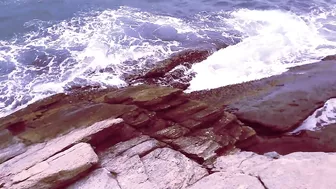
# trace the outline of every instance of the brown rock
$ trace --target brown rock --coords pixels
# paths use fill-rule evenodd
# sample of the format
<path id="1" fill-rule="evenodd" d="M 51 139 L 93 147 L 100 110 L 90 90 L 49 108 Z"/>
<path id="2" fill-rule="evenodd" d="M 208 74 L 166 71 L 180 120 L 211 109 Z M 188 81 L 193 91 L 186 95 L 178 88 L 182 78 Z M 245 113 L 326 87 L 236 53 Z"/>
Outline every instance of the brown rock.
<path id="1" fill-rule="evenodd" d="M 131 94 L 131 98 L 132 98 L 134 103 L 140 106 L 146 106 L 144 107 L 153 106 L 163 103 L 167 100 L 169 100 L 173 97 L 181 94 L 182 92 L 181 90 L 167 87 L 154 87 L 146 90 L 139 91 L 136 93 Z"/>
<path id="2" fill-rule="evenodd" d="M 238 125 L 236 125 L 233 127 L 227 130 L 227 133 L 234 138 L 234 139 L 239 140 L 240 136 L 242 135 L 242 131 L 243 131 L 241 126 L 237 124 Z"/>
<path id="3" fill-rule="evenodd" d="M 178 125 L 173 125 L 173 126 L 166 128 L 162 130 L 156 132 L 155 135 L 157 137 L 163 139 L 176 139 L 185 135 L 188 133 L 189 133 L 189 129 L 186 128 Z"/>
<path id="4" fill-rule="evenodd" d="M 242 128 L 241 126 L 242 131 L 241 135 L 239 137 L 239 141 L 243 141 L 247 139 L 256 135 L 256 133 L 252 128 L 247 126 L 243 126 Z"/>
<path id="5" fill-rule="evenodd" d="M 142 107 L 149 107 L 161 104 L 171 99 L 175 96 L 179 96 L 182 92 L 181 90 L 167 87 L 161 87 L 146 85 L 138 85 L 140 86 L 128 87 L 111 93 L 105 96 L 105 102 L 108 103 L 112 104 L 125 103 L 125 102 L 134 104 L 138 105 Z"/>
<path id="6" fill-rule="evenodd" d="M 192 156 L 196 159 L 198 160 L 205 161 L 216 156 L 216 151 L 222 147 L 221 145 L 220 145 L 216 142 L 205 137 L 181 137 L 171 142 L 173 145 L 178 147 L 181 151 Z"/>
<path id="7" fill-rule="evenodd" d="M 233 124 L 237 124 L 237 117 L 233 114 L 226 112 L 224 112 L 224 115 L 213 125 L 214 127 L 219 129 L 220 130 L 224 129 L 225 128 L 223 127 L 228 128 Z"/>
<path id="8" fill-rule="evenodd" d="M 150 120 L 149 125 L 148 123 L 147 127 L 142 127 L 141 130 L 144 134 L 145 133 L 149 135 L 153 135 L 156 132 L 160 130 L 162 130 L 175 124 L 174 122 L 169 121 L 156 117 L 151 117 Z"/>
<path id="9" fill-rule="evenodd" d="M 196 113 L 192 115 L 192 119 L 204 122 L 210 122 L 219 119 L 223 114 L 223 110 L 217 107 L 210 107 L 208 108 L 203 110 Z"/>
<path id="10" fill-rule="evenodd" d="M 50 110 L 41 117 L 39 119 L 27 121 L 25 126 L 30 128 L 21 134 L 17 137 L 24 139 L 26 143 L 34 143 L 41 142 L 49 138 L 53 138 L 59 134 L 69 131 L 75 128 L 81 127 L 85 127 L 108 118 L 115 118 L 120 116 L 125 113 L 136 109 L 136 106 L 126 105 L 112 105 L 100 103 L 101 104 L 92 104 L 68 105 L 58 108 Z"/>
<path id="11" fill-rule="evenodd" d="M 130 87 L 122 88 L 118 90 L 113 90 L 115 91 L 111 92 L 104 96 L 104 102 L 111 104 L 118 104 L 123 103 L 127 101 L 131 101 L 132 100 L 130 96 L 130 95 L 139 91 L 145 90 L 151 87 L 147 85 L 137 85 L 139 86 L 134 86 Z"/>
<path id="12" fill-rule="evenodd" d="M 212 54 L 212 52 L 207 50 L 188 50 L 175 54 L 177 55 L 174 55 L 168 59 L 158 62 L 156 67 L 148 72 L 144 75 L 145 78 L 160 77 L 164 76 L 167 72 L 171 71 L 174 68 L 179 65 L 186 64 L 191 64 L 205 60 L 208 56 Z"/>
<path id="13" fill-rule="evenodd" d="M 100 160 L 99 168 L 105 169 L 110 172 L 99 171 L 104 174 L 92 174 L 93 177 L 107 179 L 99 183 L 92 183 L 90 175 L 75 183 L 80 184 L 98 184 L 105 185 L 109 182 L 116 184 L 121 188 L 128 188 L 141 187 L 150 189 L 159 186 L 164 189 L 169 183 L 169 187 L 186 187 L 195 182 L 208 172 L 195 162 L 210 166 L 217 155 L 228 154 L 234 149 L 237 142 L 244 142 L 254 136 L 253 130 L 243 125 L 233 114 L 223 111 L 222 107 L 190 99 L 180 90 L 167 87 L 142 85 L 131 87 L 103 91 L 90 92 L 81 94 L 79 90 L 72 94 L 67 95 L 50 104 L 34 105 L 2 120 L 6 121 L 0 132 L 6 131 L 4 137 L 10 144 L 2 145 L 4 139 L 0 138 L 0 158 L 2 158 L 2 152 L 10 148 L 13 153 L 9 156 L 5 156 L 4 163 L 0 164 L 0 185 L 26 187 L 62 187 L 77 178 L 77 174 L 89 173 L 88 167 L 69 177 L 74 171 L 70 165 L 69 170 L 65 169 L 64 179 L 59 179 L 64 168 L 44 170 L 43 166 L 49 167 L 45 162 L 53 164 L 49 159 L 54 157 L 59 158 L 58 154 L 62 154 L 82 142 L 92 145 Z M 26 151 L 15 153 L 15 143 L 24 145 Z M 191 169 L 186 171 L 187 177 L 180 175 L 181 169 Z M 67 163 L 66 159 L 61 159 L 58 163 L 63 166 Z M 175 169 L 174 175 L 168 178 L 165 174 L 172 174 L 171 169 Z M 157 169 L 164 163 L 166 167 L 161 170 Z M 160 180 L 157 174 L 164 174 Z M 85 98 L 85 94 L 89 94 L 91 97 Z M 176 175 L 182 178 L 175 180 Z M 12 183 L 13 178 L 18 183 Z M 43 171 L 39 172 L 41 166 Z"/>
<path id="14" fill-rule="evenodd" d="M 151 119 L 151 118 L 155 116 L 155 113 L 150 113 L 139 109 L 129 112 L 125 113 L 122 117 L 125 121 L 128 124 L 136 128 L 138 128 L 146 126 L 150 123 Z"/>
<path id="15" fill-rule="evenodd" d="M 181 125 L 187 128 L 195 130 L 193 129 L 196 129 L 200 128 L 203 124 L 203 122 L 201 121 L 197 121 L 192 119 L 189 119 L 185 120 L 179 123 L 181 124 Z"/>
<path id="16" fill-rule="evenodd" d="M 227 130 L 219 130 L 218 128 L 210 127 L 211 128 L 202 129 L 193 133 L 192 136 L 199 136 L 209 138 L 207 139 L 215 141 L 218 143 L 223 146 L 226 146 L 235 144 L 237 140 L 236 137 L 231 136 Z"/>
<path id="17" fill-rule="evenodd" d="M 180 105 L 188 101 L 188 99 L 183 95 L 179 95 L 178 97 L 171 99 L 170 99 L 163 103 L 159 104 L 158 104 L 154 106 L 146 107 L 150 110 L 155 111 L 160 111 L 175 107 Z"/>
<path id="18" fill-rule="evenodd" d="M 155 67 L 151 69 L 144 74 L 142 73 L 125 77 L 126 82 L 130 85 L 134 85 L 140 83 L 152 85 L 169 86 L 174 88 L 178 88 L 184 90 L 190 85 L 189 83 L 192 79 L 194 73 L 186 72 L 191 68 L 192 64 L 203 61 L 215 51 L 227 47 L 227 45 L 222 43 L 213 43 L 205 49 L 195 49 L 187 50 L 174 54 L 170 57 L 166 59 L 155 64 Z"/>
<path id="19" fill-rule="evenodd" d="M 324 61 L 329 61 L 336 60 L 336 55 L 330 55 L 325 57 L 321 60 Z"/>
<path id="20" fill-rule="evenodd" d="M 131 98 L 127 95 L 125 94 L 124 90 L 120 90 L 122 91 L 115 91 L 108 94 L 104 97 L 104 101 L 105 103 L 114 104 L 120 104 L 129 100 L 131 100 Z"/>
<path id="21" fill-rule="evenodd" d="M 164 116 L 169 119 L 173 120 L 177 122 L 181 122 L 187 120 L 189 116 L 198 112 L 206 108 L 207 108 L 207 106 L 206 104 L 199 101 L 188 101 L 188 102 L 172 109 L 165 111 Z"/>

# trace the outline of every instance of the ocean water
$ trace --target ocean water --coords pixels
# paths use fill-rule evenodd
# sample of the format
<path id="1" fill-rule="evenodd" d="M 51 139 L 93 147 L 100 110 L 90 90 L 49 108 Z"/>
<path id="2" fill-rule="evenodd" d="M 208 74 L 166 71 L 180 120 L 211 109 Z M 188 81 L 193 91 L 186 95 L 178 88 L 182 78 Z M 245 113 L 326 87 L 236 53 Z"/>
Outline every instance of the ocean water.
<path id="1" fill-rule="evenodd" d="M 66 91 L 70 88 L 91 85 L 104 87 L 125 85 L 123 78 L 126 74 L 134 73 L 151 68 L 158 61 L 168 57 L 173 53 L 186 49 L 207 47 L 224 42 L 230 46 L 215 53 L 206 60 L 193 66 L 192 71 L 196 72 L 196 76 L 191 82 L 191 87 L 186 91 L 192 91 L 222 86 L 265 77 L 284 72 L 288 67 L 311 63 L 329 54 L 336 54 L 336 0 L 288 0 L 284 1 L 264 0 L 174 0 L 168 1 L 156 0 L 0 0 L 0 118 L 35 101 L 53 94 Z"/>

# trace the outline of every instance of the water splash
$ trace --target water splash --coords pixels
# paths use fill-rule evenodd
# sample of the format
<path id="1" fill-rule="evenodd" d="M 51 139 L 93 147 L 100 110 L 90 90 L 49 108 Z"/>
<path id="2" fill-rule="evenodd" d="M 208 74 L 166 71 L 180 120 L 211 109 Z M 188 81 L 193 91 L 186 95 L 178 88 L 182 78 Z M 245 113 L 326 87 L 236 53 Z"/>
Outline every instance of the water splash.
<path id="1" fill-rule="evenodd" d="M 193 66 L 193 70 L 197 73 L 195 78 L 191 81 L 191 85 L 187 91 L 207 89 L 258 79 L 282 73 L 292 66 L 314 62 L 327 55 L 335 53 L 336 49 L 336 22 L 335 9 L 328 12 L 312 13 L 305 15 L 298 15 L 291 12 L 276 10 L 254 10 L 242 9 L 232 12 L 228 18 L 223 18 L 222 22 L 241 33 L 243 38 L 241 42 L 237 44 L 221 50 L 215 53 L 206 60 Z M 327 26 L 330 29 L 326 30 Z"/>

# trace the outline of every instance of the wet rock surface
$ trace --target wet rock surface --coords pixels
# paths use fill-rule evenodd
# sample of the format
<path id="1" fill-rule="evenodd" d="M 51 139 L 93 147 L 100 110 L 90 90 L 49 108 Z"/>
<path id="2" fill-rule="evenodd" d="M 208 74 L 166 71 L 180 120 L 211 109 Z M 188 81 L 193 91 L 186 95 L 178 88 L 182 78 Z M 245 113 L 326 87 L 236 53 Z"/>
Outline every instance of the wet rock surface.
<path id="1" fill-rule="evenodd" d="M 318 108 L 322 106 L 328 100 L 336 96 L 336 75 L 334 74 L 336 70 L 336 62 L 332 61 L 321 62 L 295 67 L 280 75 L 240 84 L 223 87 L 216 89 L 194 92 L 189 95 L 194 99 L 201 100 L 213 104 L 222 105 L 228 111 L 236 115 L 242 121 L 248 124 L 261 134 L 268 135 L 283 133 L 293 130 L 297 127 L 310 115 Z"/>
<path id="2" fill-rule="evenodd" d="M 236 150 L 236 143 L 247 140 L 255 135 L 253 129 L 243 124 L 232 114 L 225 112 L 222 108 L 195 100 L 191 100 L 179 89 L 146 85 L 140 85 L 116 90 L 112 89 L 103 91 L 93 90 L 86 92 L 86 95 L 76 92 L 68 94 L 59 94 L 35 103 L 11 115 L 1 119 L 0 128 L 1 128 L 0 153 L 1 160 L 0 169 L 0 186 L 7 188 L 56 188 L 63 187 L 76 188 L 94 186 L 123 188 L 186 188 L 209 174 L 207 166 L 213 162 L 219 156 L 230 153 Z M 253 132 L 244 134 L 245 129 Z M 93 183 L 96 178 L 102 181 Z"/>
<path id="3" fill-rule="evenodd" d="M 161 189 L 188 188 L 192 189 L 209 187 L 218 188 L 330 188 L 336 184 L 330 177 L 335 172 L 329 168 L 334 166 L 336 155 L 332 153 L 294 153 L 298 151 L 313 152 L 336 152 L 336 124 L 329 125 L 317 131 L 304 131 L 294 134 L 287 133 L 295 128 L 314 111 L 330 98 L 336 96 L 335 61 L 326 61 L 320 63 L 296 67 L 281 75 L 260 80 L 211 90 L 185 94 L 181 89 L 151 85 L 141 85 L 115 89 L 111 88 L 107 89 L 75 90 L 68 94 L 58 94 L 44 99 L 6 117 L 0 119 L 0 188 L 101 188 L 130 189 L 136 188 Z M 314 181 L 306 183 L 306 178 Z M 324 184 L 315 180 L 325 180 Z M 256 152 L 239 152 L 241 150 Z"/>
<path id="4" fill-rule="evenodd" d="M 294 135 L 285 135 L 270 137 L 256 137 L 250 141 L 245 144 L 241 144 L 239 147 L 245 150 L 250 151 L 256 152 L 262 154 L 268 152 L 275 151 L 281 154 L 287 154 L 299 151 L 308 152 L 336 152 L 336 124 L 332 124 L 324 127 L 322 129 L 315 131 L 311 131 L 305 130 L 298 133 Z"/>
<path id="5" fill-rule="evenodd" d="M 225 44 L 214 44 L 211 48 L 195 49 L 187 50 L 174 54 L 169 58 L 156 63 L 155 67 L 146 72 L 142 74 L 127 76 L 125 79 L 128 84 L 133 85 L 137 83 L 154 84 L 158 84 L 162 86 L 168 86 L 181 89 L 187 89 L 191 80 L 194 75 L 190 71 L 193 64 L 203 61 L 213 53 L 218 50 L 229 46 Z"/>
<path id="6" fill-rule="evenodd" d="M 336 55 L 330 55 L 325 57 L 321 60 L 323 61 L 327 61 L 336 60 Z"/>

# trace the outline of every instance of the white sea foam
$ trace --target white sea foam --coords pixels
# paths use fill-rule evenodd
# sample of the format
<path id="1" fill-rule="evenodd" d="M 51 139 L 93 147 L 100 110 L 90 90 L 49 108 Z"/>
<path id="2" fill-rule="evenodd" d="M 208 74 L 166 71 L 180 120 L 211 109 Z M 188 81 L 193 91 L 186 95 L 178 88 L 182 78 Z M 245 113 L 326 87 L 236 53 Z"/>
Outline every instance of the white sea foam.
<path id="1" fill-rule="evenodd" d="M 121 86 L 125 84 L 122 78 L 125 73 L 131 73 L 151 67 L 157 61 L 167 57 L 174 52 L 197 45 L 205 41 L 213 41 L 225 39 L 231 44 L 239 43 L 217 52 L 201 63 L 194 66 L 193 70 L 197 72 L 196 78 L 192 81 L 189 91 L 216 87 L 264 77 L 283 72 L 289 66 L 314 60 L 330 53 L 335 49 L 336 33 L 330 25 L 335 25 L 335 12 L 312 13 L 308 15 L 298 16 L 290 12 L 249 10 L 243 9 L 232 12 L 219 12 L 195 15 L 195 19 L 187 20 L 150 13 L 127 7 L 121 7 L 115 10 L 94 11 L 79 14 L 71 19 L 53 23 L 35 20 L 26 23 L 25 27 L 38 27 L 39 29 L 8 41 L 0 41 L 0 63 L 7 62 L 5 66 L 5 79 L 0 75 L 0 117 L 4 116 L 35 101 L 50 95 L 61 92 L 72 86 L 99 85 L 103 87 L 110 86 Z"/>
<path id="2" fill-rule="evenodd" d="M 231 13 L 229 18 L 224 18 L 221 20 L 231 27 L 243 34 L 242 42 L 219 51 L 215 53 L 206 60 L 193 66 L 196 76 L 192 81 L 188 91 L 207 89 L 258 79 L 281 73 L 287 70 L 288 67 L 313 62 L 324 56 L 331 54 L 335 54 L 336 48 L 336 22 L 336 8 L 328 12 L 311 13 L 306 15 L 297 15 L 293 13 L 276 10 L 255 10 L 241 9 Z"/>
<path id="3" fill-rule="evenodd" d="M 0 80 L 0 99 L 2 103 L 0 107 L 0 117 L 4 116 L 37 100 L 53 94 L 62 92 L 70 86 L 92 85 L 109 86 L 122 86 L 126 84 L 122 79 L 123 74 L 142 70 L 154 63 L 167 57 L 172 53 L 184 49 L 178 38 L 187 38 L 191 35 L 201 38 L 208 36 L 199 33 L 203 28 L 178 18 L 158 15 L 126 7 L 121 7 L 116 10 L 93 11 L 86 13 L 81 13 L 69 20 L 65 20 L 57 23 L 46 22 L 39 20 L 32 20 L 26 23 L 24 27 L 35 27 L 39 28 L 22 36 L 8 41 L 0 41 L 0 61 L 7 62 L 12 65 L 12 69 L 5 73 L 6 79 Z M 126 64 L 127 61 L 137 61 L 132 64 Z M 10 66 L 3 64 L 4 70 Z"/>
<path id="4" fill-rule="evenodd" d="M 310 130 L 312 131 L 320 129 L 324 126 L 325 126 L 336 123 L 336 98 L 335 98 L 328 100 L 324 105 L 324 106 L 315 111 L 312 115 L 307 118 L 300 126 L 290 133 L 296 133 L 303 130 Z"/>

